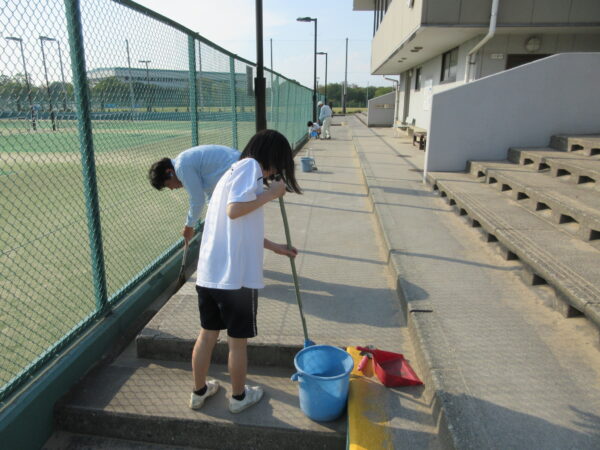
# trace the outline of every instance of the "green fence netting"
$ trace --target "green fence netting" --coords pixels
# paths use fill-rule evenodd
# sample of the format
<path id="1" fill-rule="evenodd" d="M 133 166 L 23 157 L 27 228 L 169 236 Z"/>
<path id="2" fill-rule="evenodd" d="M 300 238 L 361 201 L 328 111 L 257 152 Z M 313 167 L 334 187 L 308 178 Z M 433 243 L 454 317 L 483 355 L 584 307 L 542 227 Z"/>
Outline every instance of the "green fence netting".
<path id="1" fill-rule="evenodd" d="M 148 167 L 157 159 L 174 156 L 185 149 L 198 144 L 220 144 L 242 149 L 255 131 L 253 79 L 256 75 L 255 64 L 233 55 L 195 33 L 132 2 L 109 0 L 5 0 L 0 11 L 0 184 L 0 402 L 59 352 L 182 246 L 179 231 L 185 219 L 188 198 L 180 192 L 155 192 L 146 179 Z M 305 137 L 307 119 L 311 117 L 312 90 L 266 69 L 266 102 L 268 126 L 283 132 L 294 146 Z"/>

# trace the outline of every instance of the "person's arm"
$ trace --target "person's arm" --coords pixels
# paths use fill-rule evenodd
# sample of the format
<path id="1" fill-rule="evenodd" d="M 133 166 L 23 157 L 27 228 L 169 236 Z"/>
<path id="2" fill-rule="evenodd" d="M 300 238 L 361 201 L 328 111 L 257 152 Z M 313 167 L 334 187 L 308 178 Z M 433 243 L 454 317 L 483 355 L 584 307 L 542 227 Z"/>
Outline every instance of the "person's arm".
<path id="1" fill-rule="evenodd" d="M 298 255 L 298 251 L 294 246 L 289 250 L 286 244 L 277 244 L 265 238 L 264 241 L 264 248 L 273 251 L 274 253 L 294 258 Z"/>
<path id="2" fill-rule="evenodd" d="M 286 191 L 285 184 L 282 180 L 278 181 L 273 181 L 268 189 L 259 194 L 254 200 L 245 202 L 232 202 L 227 205 L 227 215 L 232 220 L 243 216 L 259 208 L 270 201 L 280 197 L 284 195 Z"/>
<path id="3" fill-rule="evenodd" d="M 195 225 L 199 217 L 205 202 L 205 198 L 204 187 L 198 173 L 191 167 L 182 166 L 179 170 L 178 178 L 179 178 L 188 195 L 189 201 L 189 207 L 186 222 L 186 228 L 193 228 Z"/>

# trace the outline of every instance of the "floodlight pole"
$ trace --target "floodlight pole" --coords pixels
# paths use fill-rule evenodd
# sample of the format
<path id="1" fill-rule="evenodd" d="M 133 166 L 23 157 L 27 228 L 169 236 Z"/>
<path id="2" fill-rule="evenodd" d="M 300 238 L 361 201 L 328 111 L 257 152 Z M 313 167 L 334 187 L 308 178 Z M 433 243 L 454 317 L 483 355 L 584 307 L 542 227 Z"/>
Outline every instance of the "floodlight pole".
<path id="1" fill-rule="evenodd" d="M 148 92 L 147 108 L 147 112 L 151 111 L 150 93 L 149 78 L 149 64 L 152 60 L 140 60 L 137 62 L 145 64 L 146 68 L 146 84 Z"/>
<path id="2" fill-rule="evenodd" d="M 59 60 L 61 75 L 63 91 L 63 111 L 65 111 L 66 113 L 67 107 L 67 98 L 66 85 L 64 72 L 62 56 L 61 47 L 60 41 L 56 39 L 52 39 L 57 43 L 59 58 Z"/>
<path id="3" fill-rule="evenodd" d="M 50 117 L 52 124 L 52 130 L 56 131 L 57 127 L 56 126 L 56 121 L 52 103 L 52 99 L 49 82 L 45 55 L 44 42 L 49 41 L 55 40 L 44 36 L 39 36 L 40 44 L 42 52 L 42 57 L 46 84 L 49 104 L 50 112 Z"/>
<path id="4" fill-rule="evenodd" d="M 22 38 L 18 37 L 9 36 L 4 38 L 7 40 L 11 40 L 12 41 L 19 42 L 25 79 L 30 110 L 32 124 L 32 128 L 35 132 L 36 128 L 36 124 L 35 115 L 33 104 L 31 91 L 31 87 L 29 81 L 24 52 Z"/>
<path id="5" fill-rule="evenodd" d="M 125 39 L 127 57 L 128 73 L 128 81 L 130 94 L 131 108 L 131 115 L 130 120 L 134 120 L 135 100 L 132 77 L 131 66 L 130 52 L 128 39 Z"/>
<path id="6" fill-rule="evenodd" d="M 345 116 L 346 112 L 346 106 L 347 84 L 347 78 L 348 56 L 348 38 L 346 38 L 346 42 L 345 63 L 345 72 L 344 85 L 342 91 L 342 112 Z"/>
<path id="7" fill-rule="evenodd" d="M 312 119 L 315 123 L 317 119 L 317 99 L 316 101 L 317 93 L 317 78 L 316 74 L 317 70 L 317 18 L 305 17 L 297 18 L 297 21 L 304 22 L 309 22 L 314 21 L 314 65 L 313 76 L 314 80 L 313 87 L 313 112 Z"/>
<path id="8" fill-rule="evenodd" d="M 262 0 L 256 0 L 255 4 L 256 14 L 256 32 L 257 54 L 257 71 L 255 80 L 255 87 L 254 91 L 255 95 L 256 121 L 256 132 L 267 129 L 265 93 L 266 83 L 264 75 L 263 44 L 263 23 Z"/>
<path id="9" fill-rule="evenodd" d="M 325 69 L 325 95 L 324 93 L 325 98 L 325 102 L 327 105 L 327 98 L 328 100 L 327 93 L 327 81 L 328 61 L 328 53 L 326 52 L 318 52 L 317 54 L 321 55 L 325 55 L 326 62 Z"/>

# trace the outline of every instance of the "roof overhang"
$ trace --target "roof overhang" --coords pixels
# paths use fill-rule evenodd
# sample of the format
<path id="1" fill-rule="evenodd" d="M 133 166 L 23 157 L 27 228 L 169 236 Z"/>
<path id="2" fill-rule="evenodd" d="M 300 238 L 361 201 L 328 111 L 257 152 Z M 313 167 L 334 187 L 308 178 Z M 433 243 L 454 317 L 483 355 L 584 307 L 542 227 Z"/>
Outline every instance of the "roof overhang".
<path id="1" fill-rule="evenodd" d="M 479 34 L 487 32 L 485 29 L 477 28 L 441 27 L 426 27 L 422 26 L 409 36 L 393 51 L 391 55 L 372 72 L 373 75 L 392 75 L 399 74 L 411 68 L 419 65 L 471 39 Z"/>
<path id="2" fill-rule="evenodd" d="M 375 10 L 375 0 L 353 0 L 353 10 L 356 11 L 371 11 Z"/>
<path id="3" fill-rule="evenodd" d="M 477 36 L 484 36 L 488 31 L 487 25 L 469 27 L 451 26 L 431 26 L 423 25 L 410 35 L 381 63 L 372 71 L 372 75 L 398 75 L 466 42 Z M 575 26 L 567 27 L 563 26 L 559 27 L 550 26 L 536 27 L 529 26 L 525 27 L 497 27 L 496 35 L 509 34 L 582 33 L 599 32 L 598 27 L 589 27 Z"/>

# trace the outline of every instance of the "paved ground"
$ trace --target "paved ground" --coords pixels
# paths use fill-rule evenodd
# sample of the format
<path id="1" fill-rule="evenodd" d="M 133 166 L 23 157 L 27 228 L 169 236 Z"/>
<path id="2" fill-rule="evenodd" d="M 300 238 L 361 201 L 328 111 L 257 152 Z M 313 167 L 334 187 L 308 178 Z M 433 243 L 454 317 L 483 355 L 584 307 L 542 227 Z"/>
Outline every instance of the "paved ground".
<path id="1" fill-rule="evenodd" d="M 309 335 L 317 343 L 343 346 L 372 344 L 380 348 L 405 353 L 427 387 L 387 390 L 385 409 L 395 448 L 430 448 L 442 445 L 463 448 L 600 448 L 600 351 L 594 346 L 596 335 L 584 318 L 565 319 L 543 306 L 538 297 L 517 277 L 518 263 L 504 260 L 456 215 L 422 180 L 423 154 L 405 138 L 393 137 L 391 129 L 367 129 L 356 117 L 335 118 L 331 141 L 309 141 L 299 156 L 309 148 L 319 170 L 309 173 L 297 172 L 304 194 L 284 196 L 294 245 L 300 249 L 297 264 Z M 255 349 L 302 345 L 303 337 L 288 260 L 267 251 L 265 261 L 266 288 L 261 292 L 258 311 L 259 337 L 251 341 Z M 199 329 L 193 277 L 147 326 L 142 335 L 150 341 L 193 343 Z M 261 416 L 263 426 L 297 415 L 289 386 L 281 384 L 292 369 L 273 382 L 276 387 L 263 406 L 273 412 Z M 192 377 L 185 363 L 154 363 L 160 370 L 172 366 L 177 372 L 165 371 L 164 383 L 172 383 L 178 393 Z M 278 202 L 266 206 L 266 234 L 272 241 L 285 242 Z M 108 398 L 91 400 L 106 410 L 114 407 L 127 414 L 128 393 L 115 388 Z M 180 401 L 163 407 L 165 414 L 191 418 L 205 415 L 190 415 L 182 393 Z M 129 351 L 103 375 L 127 367 L 144 370 Z M 253 418 L 232 418 L 215 413 L 215 421 L 244 424 Z M 289 392 L 284 410 L 278 406 L 278 394 Z M 83 389 L 75 398 L 84 407 L 89 391 Z M 226 380 L 223 367 L 215 366 L 212 375 Z M 250 378 L 263 376 L 260 368 L 250 367 Z M 161 412 L 161 405 L 150 404 L 153 413 Z M 437 439 L 434 423 L 440 426 L 441 434 Z M 123 385 L 136 382 L 132 375 Z"/>
<path id="2" fill-rule="evenodd" d="M 297 157 L 309 154 L 315 158 L 318 171 L 306 173 L 298 169 L 297 176 L 303 191 L 303 195 L 287 194 L 284 198 L 293 244 L 301 251 L 296 261 L 309 337 L 317 343 L 345 347 L 351 345 L 373 345 L 377 348 L 400 352 L 412 360 L 414 355 L 400 303 L 395 290 L 395 279 L 390 276 L 385 248 L 363 178 L 358 156 L 353 150 L 352 131 L 349 126 L 335 126 L 335 140 L 313 140 L 308 142 Z M 301 346 L 304 340 L 288 259 L 265 251 L 265 289 L 260 292 L 258 312 L 258 337 L 251 341 L 258 363 L 279 346 Z M 382 408 L 389 419 L 392 434 L 398 442 L 410 442 L 421 448 L 434 446 L 436 441 L 429 404 L 422 387 L 415 387 L 391 392 Z M 148 325 L 142 334 L 150 346 L 160 340 L 178 345 L 186 340 L 190 346 L 199 331 L 194 276 L 182 289 Z M 265 207 L 266 237 L 276 242 L 286 243 L 279 203 L 272 202 Z M 252 350 L 249 363 L 253 365 Z M 188 354 L 188 347 L 180 353 Z M 261 351 L 265 346 L 271 350 Z"/>
<path id="3" fill-rule="evenodd" d="M 564 319 L 557 313 L 543 307 L 540 300 L 515 274 L 521 270 L 517 262 L 502 260 L 488 244 L 421 181 L 422 155 L 407 139 L 393 137 L 389 129 L 369 129 L 351 118 L 349 124 L 378 218 L 384 231 L 393 269 L 398 277 L 409 314 L 409 326 L 415 345 L 422 353 L 423 369 L 428 375 L 429 387 L 436 390 L 436 398 L 451 426 L 450 437 L 459 448 L 600 448 L 600 354 L 595 344 L 597 338 L 594 329 L 584 318 Z"/>

